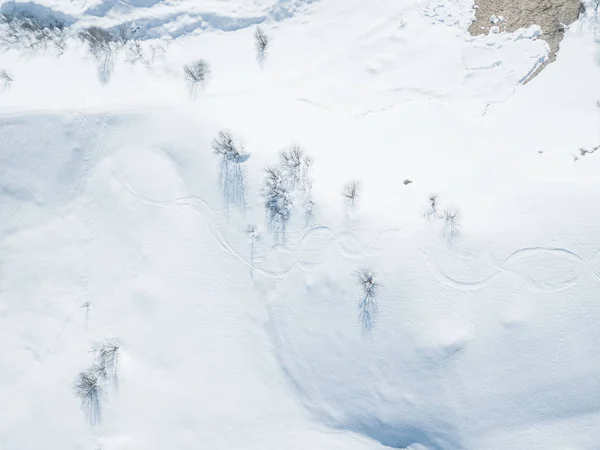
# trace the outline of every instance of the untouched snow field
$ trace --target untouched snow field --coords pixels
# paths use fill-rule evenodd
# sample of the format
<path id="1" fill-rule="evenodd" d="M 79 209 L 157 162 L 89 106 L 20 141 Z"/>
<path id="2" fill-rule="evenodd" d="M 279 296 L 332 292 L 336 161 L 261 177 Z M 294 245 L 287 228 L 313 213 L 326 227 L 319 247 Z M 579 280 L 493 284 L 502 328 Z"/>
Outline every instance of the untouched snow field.
<path id="1" fill-rule="evenodd" d="M 547 45 L 536 38 L 540 28 L 473 38 L 466 33 L 474 7 L 468 0 L 378 0 L 84 1 L 45 0 L 38 3 L 2 2 L 0 11 L 62 19 L 71 35 L 90 26 L 135 29 L 145 57 L 132 64 L 125 49 L 115 51 L 101 83 L 98 63 L 80 41 L 68 37 L 64 52 L 10 48 L 0 54 L 0 66 L 13 80 L 0 85 L 0 450 L 368 449 L 453 450 L 597 450 L 600 446 L 600 211 L 600 155 L 582 152 L 600 146 L 600 71 L 592 8 L 567 31 L 556 61 L 525 86 L 521 85 L 546 57 Z M 278 165 L 280 151 L 297 144 L 313 162 L 292 195 L 291 219 L 277 240 L 265 215 L 265 167 Z M 241 158 L 245 205 L 224 202 L 218 159 L 211 146 L 221 130 L 229 130 L 248 155 Z M 97 416 L 75 394 L 78 375 L 93 365 L 101 342 L 118 342 L 118 353 L 98 389 Z M 371 323 L 358 310 L 364 295 L 356 276 L 363 268 L 372 272 L 376 285 Z M 212 71 L 204 87 L 186 84 L 182 66 L 199 58 L 209 61 Z M 271 39 L 264 64 L 256 63 L 253 35 L 259 23 Z M 354 207 L 344 203 L 342 190 L 352 179 L 361 182 Z M 430 194 L 438 194 L 435 213 L 427 214 Z"/>

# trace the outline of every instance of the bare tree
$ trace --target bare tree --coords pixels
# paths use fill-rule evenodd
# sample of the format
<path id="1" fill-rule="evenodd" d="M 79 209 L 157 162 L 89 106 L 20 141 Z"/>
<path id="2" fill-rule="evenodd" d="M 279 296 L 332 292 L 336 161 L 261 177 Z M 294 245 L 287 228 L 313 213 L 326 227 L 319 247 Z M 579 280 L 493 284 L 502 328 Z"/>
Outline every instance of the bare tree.
<path id="1" fill-rule="evenodd" d="M 361 185 L 359 181 L 353 180 L 344 186 L 342 193 L 347 209 L 351 209 L 355 207 L 356 203 L 357 196 L 359 195 L 361 189 Z"/>
<path id="2" fill-rule="evenodd" d="M 94 368 L 92 368 L 80 373 L 74 383 L 73 388 L 76 396 L 80 398 L 82 411 L 83 411 L 89 424 L 94 426 L 100 423 L 101 419 L 101 399 L 103 394 L 102 383 L 98 371 Z"/>
<path id="3" fill-rule="evenodd" d="M 268 36 L 262 27 L 258 26 L 255 31 L 254 35 L 256 51 L 256 59 L 261 68 L 263 66 L 266 58 L 269 45 L 269 38 Z"/>
<path id="4" fill-rule="evenodd" d="M 200 59 L 189 64 L 184 65 L 184 73 L 186 80 L 190 83 L 192 95 L 195 95 L 196 89 L 199 84 L 203 89 L 211 72 L 210 64 L 204 59 Z"/>
<path id="5" fill-rule="evenodd" d="M 312 185 L 309 175 L 309 170 L 313 162 L 298 145 L 293 145 L 279 153 L 280 159 L 278 165 L 266 168 L 267 175 L 263 191 L 265 198 L 265 206 L 267 214 L 267 222 L 270 229 L 278 240 L 284 241 L 287 224 L 291 216 L 292 209 L 295 204 L 302 205 L 306 226 L 310 222 L 313 216 Z"/>
<path id="6" fill-rule="evenodd" d="M 356 272 L 357 282 L 361 290 L 361 294 L 358 306 L 359 318 L 362 328 L 364 332 L 370 332 L 373 328 L 375 319 L 378 312 L 377 295 L 381 285 L 375 281 L 374 276 L 370 270 L 365 268 L 361 268 Z"/>
<path id="7" fill-rule="evenodd" d="M 118 38 L 107 30 L 96 26 L 92 26 L 80 31 L 79 38 L 88 45 L 90 52 L 98 62 L 98 77 L 102 83 L 107 83 L 110 79 L 113 68 L 113 58 L 114 52 L 118 44 Z"/>
<path id="8" fill-rule="evenodd" d="M 289 187 L 289 183 L 280 167 L 268 167 L 265 169 L 266 175 L 263 193 L 265 198 L 265 207 L 267 218 L 267 224 L 274 235 L 276 240 L 281 242 L 285 241 L 285 236 L 287 225 L 291 216 L 291 211 L 293 204 Z"/>
<path id="9" fill-rule="evenodd" d="M 218 137 L 213 141 L 212 146 L 215 154 L 219 156 L 220 160 L 220 166 L 219 183 L 227 209 L 231 203 L 233 206 L 243 206 L 245 203 L 245 174 L 242 164 L 248 159 L 250 155 L 244 151 L 243 146 L 235 141 L 231 133 L 227 131 L 220 131 Z"/>
<path id="10" fill-rule="evenodd" d="M 111 381 L 114 388 L 118 389 L 118 373 L 117 369 L 120 350 L 120 342 L 115 339 L 108 339 L 95 344 L 92 348 L 96 355 L 95 367 L 99 375 L 103 382 Z"/>
<path id="11" fill-rule="evenodd" d="M 307 181 L 308 171 L 312 163 L 312 161 L 298 145 L 294 144 L 280 153 L 280 164 L 287 176 L 293 190 L 298 185 L 300 185 L 300 190 L 304 188 L 303 184 Z"/>
<path id="12" fill-rule="evenodd" d="M 310 221 L 313 216 L 312 185 L 309 175 L 309 170 L 312 164 L 312 160 L 298 145 L 294 144 L 280 153 L 280 166 L 288 184 L 288 190 L 291 192 L 297 189 L 301 198 L 300 201 L 303 207 L 306 224 Z"/>

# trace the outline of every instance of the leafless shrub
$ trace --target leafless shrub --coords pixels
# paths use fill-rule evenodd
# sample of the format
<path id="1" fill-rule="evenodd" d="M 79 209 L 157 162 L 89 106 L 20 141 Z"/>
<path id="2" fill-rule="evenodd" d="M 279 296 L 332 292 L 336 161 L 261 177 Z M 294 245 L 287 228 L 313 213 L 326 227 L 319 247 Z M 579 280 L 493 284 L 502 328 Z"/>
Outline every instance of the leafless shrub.
<path id="1" fill-rule="evenodd" d="M 454 207 L 449 207 L 444 210 L 441 217 L 443 220 L 443 233 L 446 239 L 450 242 L 455 238 L 459 231 L 460 225 L 460 215 L 458 210 Z"/>
<path id="2" fill-rule="evenodd" d="M 120 43 L 118 37 L 114 36 L 110 31 L 96 26 L 91 26 L 79 32 L 79 38 L 88 45 L 89 50 L 98 63 L 98 77 L 102 83 L 107 83 L 110 79 L 112 73 L 114 52 L 118 47 Z"/>
<path id="3" fill-rule="evenodd" d="M 227 208 L 231 204 L 235 206 L 243 206 L 245 202 L 245 179 L 244 170 L 242 164 L 249 158 L 249 154 L 245 152 L 241 144 L 236 143 L 231 133 L 227 131 L 220 131 L 218 137 L 213 141 L 212 146 L 215 154 L 219 156 L 220 160 L 220 167 L 219 182 L 225 203 Z"/>
<path id="4" fill-rule="evenodd" d="M 101 419 L 101 400 L 103 393 L 102 382 L 98 372 L 94 367 L 79 374 L 74 383 L 73 388 L 76 396 L 80 398 L 82 411 L 83 411 L 89 424 L 94 426 L 100 423 Z"/>
<path id="5" fill-rule="evenodd" d="M 357 282 L 361 290 L 360 300 L 358 305 L 359 319 L 364 332 L 370 332 L 373 328 L 375 319 L 378 312 L 377 297 L 380 286 L 376 281 L 371 271 L 365 268 L 361 268 L 356 272 Z"/>
<path id="6" fill-rule="evenodd" d="M 256 29 L 254 34 L 256 53 L 256 59 L 259 65 L 263 67 L 266 57 L 269 45 L 269 39 L 264 29 L 259 26 Z"/>
<path id="7" fill-rule="evenodd" d="M 438 225 L 441 223 L 440 233 L 450 245 L 458 235 L 460 230 L 460 214 L 458 209 L 453 206 L 446 207 L 440 212 L 439 198 L 437 194 L 430 194 L 428 198 L 428 207 L 423 214 L 423 217 L 430 221 L 434 221 L 434 224 Z"/>
<path id="8" fill-rule="evenodd" d="M 124 44 L 125 56 L 125 61 L 131 64 L 135 64 L 140 63 L 146 66 L 151 66 L 157 57 L 164 55 L 166 51 L 165 47 L 161 44 L 154 44 L 148 45 L 148 42 L 143 42 L 139 39 L 130 39 Z"/>
<path id="9" fill-rule="evenodd" d="M 428 207 L 424 213 L 424 217 L 428 219 L 431 219 L 437 216 L 438 212 L 438 195 L 434 193 L 433 193 L 429 195 L 428 200 Z"/>
<path id="10" fill-rule="evenodd" d="M 353 180 L 344 186 L 342 193 L 347 209 L 353 209 L 356 205 L 356 201 L 361 189 L 361 185 L 359 181 Z"/>
<path id="11" fill-rule="evenodd" d="M 142 44 L 139 40 L 133 40 L 128 42 L 128 45 L 124 48 L 126 48 L 126 55 L 125 60 L 131 64 L 135 64 L 139 62 L 144 62 L 142 63 L 149 64 L 145 57 L 143 49 Z"/>
<path id="12" fill-rule="evenodd" d="M 12 84 L 13 80 L 12 76 L 5 70 L 0 70 L 0 81 L 2 82 L 3 88 L 2 90 L 6 90 L 6 89 L 10 88 L 11 84 Z"/>
<path id="13" fill-rule="evenodd" d="M 18 48 L 33 51 L 46 49 L 50 47 L 57 49 L 61 54 L 65 49 L 65 24 L 59 20 L 55 19 L 51 20 L 43 20 L 30 13 L 19 12 L 8 14 L 0 14 L 0 46 L 6 48 Z"/>
<path id="14" fill-rule="evenodd" d="M 186 80 L 190 83 L 192 95 L 195 95 L 196 88 L 199 84 L 203 89 L 211 72 L 210 64 L 204 59 L 200 59 L 196 61 L 189 64 L 184 65 L 184 73 Z"/>

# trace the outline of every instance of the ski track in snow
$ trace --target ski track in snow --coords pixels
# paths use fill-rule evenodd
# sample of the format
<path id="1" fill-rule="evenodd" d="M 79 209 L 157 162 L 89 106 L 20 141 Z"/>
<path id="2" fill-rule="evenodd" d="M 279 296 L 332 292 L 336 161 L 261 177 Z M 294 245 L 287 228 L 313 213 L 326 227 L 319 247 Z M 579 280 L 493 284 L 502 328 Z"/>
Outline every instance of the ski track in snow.
<path id="1" fill-rule="evenodd" d="M 261 255 L 246 253 L 236 248 L 225 235 L 218 216 L 227 214 L 227 209 L 213 209 L 208 201 L 200 196 L 192 195 L 166 200 L 156 200 L 140 194 L 131 184 L 121 178 L 112 170 L 112 176 L 125 193 L 142 203 L 155 206 L 189 208 L 202 217 L 209 217 L 207 232 L 223 251 L 234 257 L 254 271 L 270 279 L 280 279 L 289 275 L 296 267 L 305 272 L 316 269 L 322 262 L 319 258 L 313 260 L 308 256 L 301 256 L 317 247 L 319 253 L 326 252 L 332 243 L 345 259 L 357 261 L 367 256 L 374 256 L 383 251 L 383 246 L 377 244 L 389 236 L 397 236 L 402 228 L 394 228 L 381 231 L 370 242 L 363 242 L 355 233 L 368 230 L 354 229 L 335 232 L 332 228 L 322 225 L 314 226 L 306 230 L 289 230 L 285 248 L 277 244 L 271 247 L 271 251 L 276 249 L 287 252 L 293 261 L 281 270 L 268 270 L 255 261 L 266 260 L 270 253 Z M 586 261 L 568 249 L 556 247 L 523 247 L 512 252 L 499 264 L 488 264 L 489 272 L 485 277 L 470 279 L 461 279 L 445 271 L 440 264 L 441 250 L 429 252 L 419 247 L 425 255 L 427 268 L 435 279 L 446 286 L 460 291 L 477 291 L 485 288 L 505 273 L 521 278 L 523 289 L 536 293 L 552 293 L 569 289 L 577 285 L 588 271 L 600 279 L 600 270 L 593 267 L 599 261 L 600 249 Z M 535 265 L 527 264 L 528 259 L 536 261 L 541 258 L 542 265 L 553 260 L 553 266 L 560 262 L 568 262 L 568 267 L 574 269 L 574 275 L 565 280 L 557 279 L 556 274 L 548 274 L 547 279 L 531 274 L 529 269 L 535 269 Z M 92 138 L 106 159 L 110 157 L 110 153 L 100 141 L 100 137 L 88 127 L 86 117 L 81 113 L 77 113 L 82 127 Z M 461 257 L 450 252 L 445 252 L 452 256 L 452 268 L 460 267 Z M 482 266 L 486 263 L 472 258 L 466 258 L 469 262 Z M 108 113 L 101 118 L 101 123 L 105 125 Z M 522 261 L 526 263 L 523 267 L 512 267 Z M 295 239 L 292 237 L 299 232 L 301 236 Z M 445 247 L 440 243 L 440 249 Z"/>
<path id="2" fill-rule="evenodd" d="M 208 201 L 198 195 L 192 195 L 166 200 L 153 199 L 141 194 L 129 183 L 118 176 L 115 171 L 111 169 L 111 175 L 122 190 L 137 201 L 149 205 L 164 207 L 178 207 L 190 209 L 203 218 L 209 217 L 207 232 L 223 251 L 264 276 L 273 279 L 280 279 L 287 276 L 297 267 L 303 271 L 311 271 L 318 267 L 322 261 L 311 261 L 307 255 L 302 256 L 303 252 L 309 253 L 311 248 L 318 247 L 320 252 L 325 252 L 333 243 L 343 257 L 350 260 L 358 260 L 366 256 L 373 256 L 384 249 L 379 243 L 389 235 L 394 235 L 399 232 L 400 228 L 395 228 L 378 232 L 370 242 L 363 242 L 355 233 L 359 231 L 369 231 L 364 229 L 345 230 L 337 233 L 328 226 L 314 226 L 306 230 L 289 230 L 285 250 L 292 258 L 292 262 L 282 270 L 277 271 L 269 270 L 256 264 L 255 260 L 266 259 L 269 255 L 256 255 L 248 251 L 248 255 L 237 249 L 224 235 L 223 227 L 219 225 L 219 215 L 227 216 L 228 211 L 244 208 L 225 208 L 218 210 L 211 207 Z M 99 136 L 91 130 L 87 124 L 87 120 L 82 113 L 78 113 L 80 125 L 92 138 L 95 144 L 105 158 L 110 158 L 110 153 L 101 142 Z M 101 123 L 105 125 L 108 114 L 102 116 Z M 293 235 L 300 231 L 301 237 L 293 240 Z M 281 249 L 280 245 L 274 245 L 270 250 Z M 311 243 L 311 238 L 316 241 Z"/>
<path id="3" fill-rule="evenodd" d="M 490 270 L 488 275 L 481 278 L 466 280 L 462 280 L 455 276 L 447 273 L 440 266 L 439 259 L 433 255 L 440 254 L 435 252 L 431 254 L 426 252 L 426 264 L 432 275 L 440 282 L 447 286 L 457 290 L 470 291 L 480 290 L 488 286 L 500 276 L 504 274 L 511 274 L 521 279 L 523 288 L 533 293 L 553 293 L 569 289 L 577 285 L 584 276 L 586 272 L 590 272 L 600 280 L 600 273 L 594 266 L 598 259 L 599 251 L 586 261 L 575 253 L 565 248 L 549 247 L 524 247 L 512 252 L 498 265 L 488 265 Z M 568 267 L 576 272 L 565 280 L 556 279 L 558 274 L 550 273 L 546 274 L 548 279 L 537 276 L 529 271 L 536 269 L 535 264 L 527 264 L 523 267 L 510 267 L 516 263 L 530 259 L 535 260 L 537 256 L 542 258 L 542 265 L 554 263 L 568 263 Z M 453 267 L 460 267 L 460 260 L 457 256 L 452 259 Z M 486 263 L 471 258 L 469 262 L 481 265 Z"/>
<path id="4" fill-rule="evenodd" d="M 224 227 L 218 223 L 226 216 L 227 209 L 213 209 L 208 201 L 200 196 L 192 195 L 166 200 L 153 199 L 139 193 L 130 183 L 120 178 L 113 170 L 111 175 L 125 193 L 144 204 L 162 207 L 178 207 L 190 209 L 203 218 L 209 218 L 207 232 L 224 252 L 235 258 L 255 272 L 271 279 L 280 279 L 290 275 L 295 268 L 307 272 L 316 269 L 324 261 L 319 257 L 311 258 L 310 253 L 326 253 L 333 243 L 340 255 L 349 260 L 358 261 L 368 256 L 375 256 L 385 248 L 380 242 L 387 238 L 396 237 L 402 228 L 394 228 L 381 231 L 370 241 L 364 242 L 357 236 L 356 232 L 368 230 L 354 229 L 337 232 L 324 225 L 314 226 L 308 229 L 290 230 L 285 246 L 273 245 L 268 253 L 262 254 L 251 253 L 250 249 L 240 250 L 225 236 Z M 577 285 L 588 271 L 600 279 L 600 270 L 593 267 L 599 260 L 600 250 L 586 261 L 569 249 L 554 247 L 523 247 L 512 252 L 499 264 L 488 264 L 489 272 L 484 278 L 462 279 L 444 270 L 440 262 L 444 245 L 440 242 L 440 249 L 430 252 L 422 250 L 425 255 L 427 268 L 435 279 L 449 288 L 464 291 L 476 291 L 486 288 L 499 277 L 505 274 L 516 276 L 522 280 L 521 286 L 526 290 L 535 293 L 552 293 L 569 289 Z M 550 263 L 554 266 L 560 263 L 567 263 L 567 267 L 575 272 L 564 281 L 553 273 L 544 275 L 532 274 L 536 262 L 543 265 Z M 265 262 L 275 250 L 286 253 L 291 257 L 286 266 L 279 270 L 268 270 Z M 110 159 L 110 154 L 100 141 L 99 136 L 88 128 L 85 116 L 79 112 L 80 124 L 92 138 L 105 157 Z M 452 268 L 460 268 L 462 258 L 447 251 L 452 258 Z M 471 258 L 466 258 L 468 262 L 482 266 L 487 263 Z M 106 121 L 108 114 L 102 117 L 102 124 Z M 293 237 L 299 233 L 300 237 Z"/>

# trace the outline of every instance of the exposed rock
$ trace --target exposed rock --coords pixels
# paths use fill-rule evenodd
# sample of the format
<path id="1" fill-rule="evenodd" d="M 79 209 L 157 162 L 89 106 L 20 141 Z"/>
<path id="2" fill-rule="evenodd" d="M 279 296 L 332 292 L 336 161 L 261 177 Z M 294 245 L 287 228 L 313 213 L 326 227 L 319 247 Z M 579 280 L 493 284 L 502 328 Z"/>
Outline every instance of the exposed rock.
<path id="1" fill-rule="evenodd" d="M 545 40 L 550 48 L 549 58 L 529 79 L 536 75 L 549 63 L 554 61 L 565 30 L 564 25 L 569 25 L 579 18 L 581 6 L 581 0 L 475 0 L 476 6 L 475 13 L 476 19 L 469 28 L 470 35 L 486 34 L 493 32 L 511 32 L 521 28 L 527 28 L 533 25 L 537 25 L 543 30 L 540 38 Z"/>

